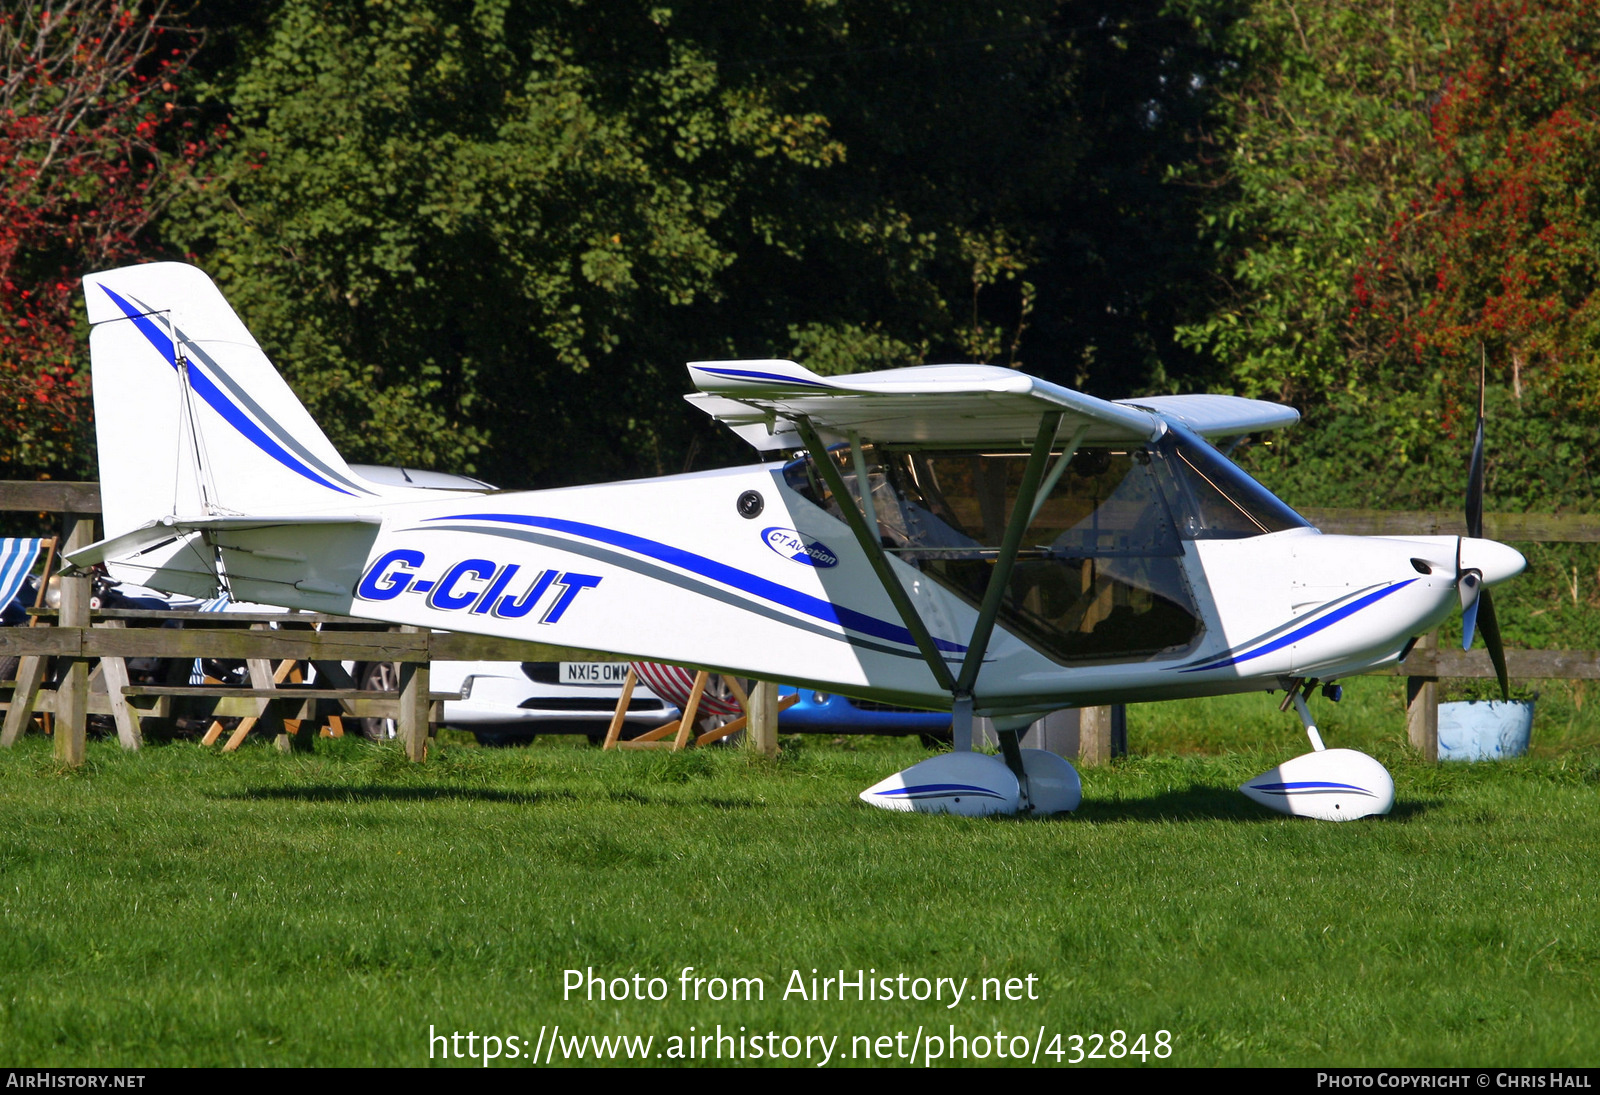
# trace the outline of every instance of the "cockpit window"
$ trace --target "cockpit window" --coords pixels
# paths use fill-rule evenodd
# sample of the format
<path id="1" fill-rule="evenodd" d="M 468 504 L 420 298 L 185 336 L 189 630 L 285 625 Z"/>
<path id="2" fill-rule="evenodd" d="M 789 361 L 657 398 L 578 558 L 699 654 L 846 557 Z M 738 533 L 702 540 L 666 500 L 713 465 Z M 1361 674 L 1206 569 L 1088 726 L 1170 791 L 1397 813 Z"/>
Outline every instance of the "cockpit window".
<path id="1" fill-rule="evenodd" d="M 1169 479 L 1164 485 L 1180 518 L 1180 531 L 1185 539 L 1243 538 L 1294 528 L 1309 527 L 1309 523 L 1204 440 L 1183 427 L 1173 427 L 1157 444 L 1166 458 L 1163 468 Z"/>
<path id="2" fill-rule="evenodd" d="M 1078 452 L 1037 509 L 1024 536 L 1021 557 L 1144 555 L 1179 555 L 1181 550 L 1173 524 L 1149 469 L 1151 458 L 1144 450 L 1085 449 Z M 912 453 L 891 456 L 892 477 L 908 521 L 906 547 L 915 550 L 954 544 L 997 551 L 1026 467 L 1026 453 Z"/>
<path id="3" fill-rule="evenodd" d="M 1185 649 L 1197 639 L 1203 627 L 1182 567 L 1183 540 L 1253 536 L 1308 524 L 1195 434 L 1175 427 L 1151 445 L 1083 447 L 1059 470 L 1057 451 L 1045 471 L 1046 496 L 1035 505 L 1001 609 L 1001 625 L 1057 660 L 1072 662 L 1159 655 Z M 1028 460 L 1026 451 L 887 450 L 863 446 L 872 509 L 883 547 L 976 607 L 984 596 Z M 807 457 L 784 469 L 790 486 L 842 519 L 842 512 Z M 861 496 L 850 448 L 841 444 L 828 451 L 855 503 Z"/>
<path id="4" fill-rule="evenodd" d="M 1138 447 L 1080 449 L 1064 468 L 1046 470 L 1051 489 L 1030 520 L 1001 610 L 1001 624 L 1037 648 L 1062 661 L 1103 660 L 1153 654 L 1189 646 L 1202 628 L 1181 567 L 1181 542 L 1157 480 L 1152 451 Z M 984 596 L 1026 466 L 1026 451 L 885 451 L 864 447 L 873 512 L 884 547 L 976 607 Z M 842 518 L 842 513 L 813 470 L 798 462 L 790 468 L 789 482 Z M 830 451 L 851 494 L 860 497 L 850 451 L 843 447 Z"/>

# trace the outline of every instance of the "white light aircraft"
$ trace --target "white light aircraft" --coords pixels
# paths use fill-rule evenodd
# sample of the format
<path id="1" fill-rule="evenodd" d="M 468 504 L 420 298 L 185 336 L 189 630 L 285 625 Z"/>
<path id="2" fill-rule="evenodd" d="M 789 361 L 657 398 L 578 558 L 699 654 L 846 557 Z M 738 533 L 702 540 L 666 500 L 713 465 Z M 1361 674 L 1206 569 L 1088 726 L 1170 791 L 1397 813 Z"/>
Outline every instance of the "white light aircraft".
<path id="1" fill-rule="evenodd" d="M 1079 777 L 1060 756 L 1020 747 L 1020 731 L 1057 708 L 1285 689 L 1314 746 L 1240 789 L 1283 813 L 1339 820 L 1389 811 L 1394 785 L 1382 765 L 1359 751 L 1325 749 L 1305 703 L 1315 686 L 1395 662 L 1458 606 L 1482 632 L 1505 682 L 1489 587 L 1524 568 L 1519 552 L 1481 537 L 1482 415 L 1469 488 L 1469 536 L 1359 537 L 1324 535 L 1232 464 L 1208 441 L 1291 425 L 1299 414 L 1283 405 L 1210 394 L 1104 401 L 998 366 L 934 365 L 826 378 L 785 360 L 691 362 L 692 402 L 762 451 L 790 458 L 714 471 L 539 492 L 441 493 L 373 482 L 352 471 L 312 419 L 207 276 L 189 265 L 156 262 L 85 276 L 106 539 L 70 556 L 79 568 L 103 562 L 116 578 L 181 594 L 232 598 L 439 629 L 535 640 L 803 685 L 891 703 L 952 709 L 954 749 L 887 778 L 860 796 L 887 809 L 974 814 L 1075 809 Z M 1002 755 L 972 751 L 973 716 L 994 718 Z"/>

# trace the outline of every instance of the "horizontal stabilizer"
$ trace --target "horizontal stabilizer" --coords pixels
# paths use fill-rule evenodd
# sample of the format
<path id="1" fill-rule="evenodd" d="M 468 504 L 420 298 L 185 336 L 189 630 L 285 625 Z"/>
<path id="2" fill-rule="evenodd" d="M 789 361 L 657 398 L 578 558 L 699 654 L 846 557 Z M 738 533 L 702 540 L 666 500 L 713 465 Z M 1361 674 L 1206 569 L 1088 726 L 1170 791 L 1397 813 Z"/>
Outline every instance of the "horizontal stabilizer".
<path id="1" fill-rule="evenodd" d="M 195 532 L 242 532 L 289 526 L 381 525 L 381 517 L 375 514 L 330 516 L 316 515 L 262 517 L 242 516 L 166 517 L 150 522 L 138 529 L 91 544 L 62 556 L 72 567 L 80 570 L 107 561 L 127 559 Z"/>

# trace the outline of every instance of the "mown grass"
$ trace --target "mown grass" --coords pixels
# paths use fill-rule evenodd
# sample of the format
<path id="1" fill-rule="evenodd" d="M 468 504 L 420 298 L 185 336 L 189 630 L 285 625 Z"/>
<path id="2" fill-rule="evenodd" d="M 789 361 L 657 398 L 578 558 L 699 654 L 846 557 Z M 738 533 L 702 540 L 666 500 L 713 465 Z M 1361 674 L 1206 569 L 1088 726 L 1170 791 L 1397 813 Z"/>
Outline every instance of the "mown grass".
<path id="1" fill-rule="evenodd" d="M 37 736 L 0 756 L 0 1059 L 12 1065 L 428 1064 L 428 1028 L 530 1037 L 559 1022 L 565 1033 L 678 1035 L 715 1028 L 850 1036 L 957 1027 L 957 1033 L 1173 1032 L 1173 1064 L 1593 1064 L 1598 1051 L 1600 758 L 1585 722 L 1523 761 L 1428 767 L 1405 754 L 1401 719 L 1386 682 L 1362 683 L 1343 706 L 1318 705 L 1329 742 L 1372 750 L 1394 771 L 1400 802 L 1389 819 L 1340 825 L 1290 821 L 1262 811 L 1233 790 L 1243 780 L 1304 748 L 1297 721 L 1260 697 L 1135 708 L 1129 718 L 1134 757 L 1084 774 L 1086 803 L 1075 818 L 1053 822 L 888 815 L 857 803 L 858 790 L 925 754 L 912 742 L 792 740 L 776 762 L 734 750 L 614 755 L 562 740 L 514 750 L 476 749 L 450 736 L 425 766 L 410 766 L 389 746 L 322 740 L 314 753 L 285 756 L 255 744 L 229 756 L 180 742 L 124 756 L 113 742 L 95 742 L 81 771 L 61 771 Z M 809 1003 L 780 997 L 793 969 L 925 976 L 1038 977 L 1038 1001 Z M 562 1000 L 564 969 L 663 976 L 674 990 L 667 1003 Z M 763 1002 L 679 1002 L 677 974 L 687 965 L 705 976 L 764 978 Z"/>

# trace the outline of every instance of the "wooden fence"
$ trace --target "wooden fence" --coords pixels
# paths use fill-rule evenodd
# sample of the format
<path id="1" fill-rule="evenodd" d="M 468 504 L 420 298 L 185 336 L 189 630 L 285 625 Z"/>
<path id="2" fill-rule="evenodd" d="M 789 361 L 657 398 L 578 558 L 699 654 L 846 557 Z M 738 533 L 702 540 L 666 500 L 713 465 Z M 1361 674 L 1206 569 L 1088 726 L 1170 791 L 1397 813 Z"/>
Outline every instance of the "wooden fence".
<path id="1" fill-rule="evenodd" d="M 82 763 L 87 715 L 111 715 L 125 748 L 140 748 L 143 722 L 186 712 L 215 717 L 244 716 L 276 736 L 281 748 L 292 747 L 292 724 L 304 728 L 342 717 L 393 718 L 408 756 L 420 762 L 426 755 L 432 710 L 448 696 L 429 692 L 429 665 L 433 660 L 574 661 L 615 660 L 617 655 L 522 641 L 404 628 L 311 613 L 262 614 L 90 612 L 91 582 L 87 577 L 63 578 L 56 626 L 0 628 L 0 654 L 21 657 L 16 688 L 7 709 L 0 745 L 12 744 L 36 711 L 56 716 L 55 753 L 66 764 Z M 1486 652 L 1440 651 L 1433 636 L 1426 636 L 1403 663 L 1384 672 L 1406 676 L 1409 740 L 1430 760 L 1437 758 L 1438 680 L 1452 678 L 1491 678 L 1495 674 Z M 100 502 L 98 483 L 0 481 L 0 510 L 61 514 L 64 552 L 91 543 Z M 1325 532 L 1362 535 L 1464 535 L 1464 522 L 1456 514 L 1315 508 L 1303 514 Z M 250 667 L 251 686 L 133 685 L 125 667 L 128 658 L 244 660 Z M 1600 517 L 1540 514 L 1486 514 L 1485 535 L 1511 542 L 1600 542 Z M 1507 650 L 1509 673 L 1518 679 L 1600 679 L 1600 651 Z M 1077 743 L 1079 760 L 1093 764 L 1120 753 L 1117 717 L 1109 708 L 1085 711 Z M 341 667 L 348 661 L 397 663 L 399 684 L 395 691 L 362 691 Z M 766 752 L 776 750 L 776 727 L 768 717 L 772 686 L 764 684 L 752 718 L 752 736 Z M 314 688 L 284 682 L 280 670 L 289 661 L 316 665 L 325 686 Z M 58 661 L 55 688 L 42 686 L 46 658 Z M 127 626 L 182 619 L 185 627 Z M 99 661 L 95 683 L 105 690 L 91 692 L 90 662 Z"/>

